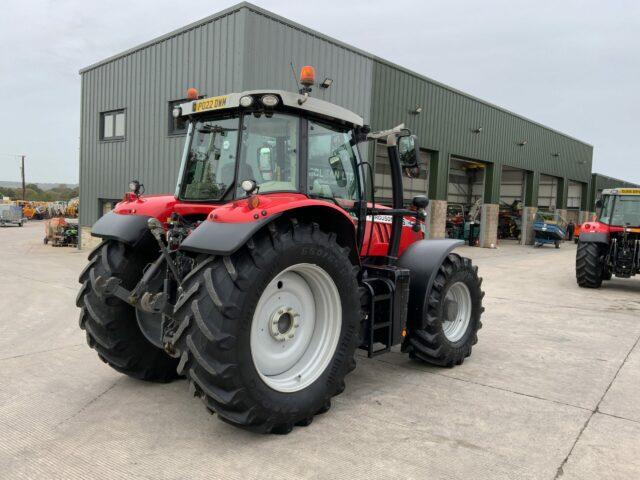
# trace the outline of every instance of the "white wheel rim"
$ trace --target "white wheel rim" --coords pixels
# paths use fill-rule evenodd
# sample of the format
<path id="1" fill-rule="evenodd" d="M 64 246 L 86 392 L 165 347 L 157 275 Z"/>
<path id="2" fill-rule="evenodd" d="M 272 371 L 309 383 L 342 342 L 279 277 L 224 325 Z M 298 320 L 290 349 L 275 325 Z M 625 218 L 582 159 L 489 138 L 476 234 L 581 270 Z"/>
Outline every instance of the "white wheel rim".
<path id="1" fill-rule="evenodd" d="M 251 355 L 257 371 L 262 379 L 270 388 L 282 392 L 295 392 L 303 389 L 312 384 L 327 368 L 337 347 L 342 325 L 342 312 L 339 292 L 331 276 L 322 268 L 314 264 L 301 263 L 289 267 L 281 272 L 267 285 L 258 302 L 252 320 L 250 339 Z"/>
<path id="2" fill-rule="evenodd" d="M 458 341 L 465 335 L 471 319 L 472 305 L 470 292 L 466 284 L 462 282 L 457 282 L 450 286 L 445 296 L 443 328 L 444 333 L 447 339 L 452 342 Z"/>

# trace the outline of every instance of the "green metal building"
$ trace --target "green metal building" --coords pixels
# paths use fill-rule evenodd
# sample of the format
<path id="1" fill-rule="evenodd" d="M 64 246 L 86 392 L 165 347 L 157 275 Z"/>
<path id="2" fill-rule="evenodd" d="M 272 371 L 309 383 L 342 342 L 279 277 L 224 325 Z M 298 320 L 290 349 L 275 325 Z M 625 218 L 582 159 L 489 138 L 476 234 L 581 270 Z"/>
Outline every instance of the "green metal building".
<path id="1" fill-rule="evenodd" d="M 430 235 L 443 237 L 447 203 L 464 199 L 466 204 L 481 203 L 485 246 L 494 243 L 499 201 L 522 200 L 528 218 L 538 208 L 576 211 L 576 217 L 592 211 L 592 146 L 546 126 L 452 88 L 245 2 L 90 66 L 81 70 L 80 180 L 82 241 L 89 242 L 88 228 L 119 199 L 131 178 L 141 179 L 148 193 L 173 192 L 185 133 L 171 116 L 173 103 L 183 100 L 187 87 L 194 86 L 207 96 L 260 88 L 297 90 L 290 66 L 314 65 L 319 81 L 329 77 L 334 83 L 327 89 L 315 88 L 312 94 L 355 111 L 376 130 L 404 123 L 420 137 L 425 164 L 421 176 L 406 183 L 407 195 L 426 192 L 431 199 Z M 365 153 L 375 165 L 376 196 L 384 200 L 388 180 L 383 149 L 373 147 Z"/>

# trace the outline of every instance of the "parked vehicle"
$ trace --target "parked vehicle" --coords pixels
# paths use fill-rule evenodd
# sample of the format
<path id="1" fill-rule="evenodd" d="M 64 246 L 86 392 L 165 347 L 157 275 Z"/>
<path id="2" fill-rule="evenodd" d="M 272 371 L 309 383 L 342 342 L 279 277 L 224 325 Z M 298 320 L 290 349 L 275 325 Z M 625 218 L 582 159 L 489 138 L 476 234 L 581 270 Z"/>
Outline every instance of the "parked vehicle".
<path id="1" fill-rule="evenodd" d="M 67 202 L 66 207 L 65 216 L 71 218 L 77 218 L 79 213 L 79 197 L 74 197 Z"/>
<path id="2" fill-rule="evenodd" d="M 640 189 L 631 188 L 605 189 L 602 194 L 602 199 L 597 202 L 596 207 L 600 210 L 597 218 L 591 222 L 585 222 L 582 227 L 579 239 L 576 260 L 576 275 L 578 286 L 586 288 L 600 288 L 603 282 L 611 279 L 613 275 L 620 278 L 629 278 L 640 273 Z"/>
<path id="3" fill-rule="evenodd" d="M 547 244 L 552 244 L 559 249 L 561 241 L 566 237 L 566 221 L 556 213 L 552 212 L 538 211 L 536 214 L 534 221 L 533 228 L 535 236 L 534 241 L 534 247 L 540 247 Z"/>
<path id="4" fill-rule="evenodd" d="M 22 200 L 16 200 L 15 203 L 17 206 L 21 207 L 23 213 L 23 217 L 27 219 L 33 219 L 35 215 L 35 209 L 32 204 L 31 202 Z"/>
<path id="5" fill-rule="evenodd" d="M 462 240 L 424 240 L 423 227 L 427 197 L 415 196 L 410 209 L 403 206 L 403 169 L 415 169 L 418 161 L 417 139 L 401 126 L 373 134 L 360 116 L 339 106 L 311 97 L 312 68 L 304 67 L 300 93 L 272 90 L 257 90 L 202 99 L 190 88 L 187 101 L 172 112 L 189 124 L 175 194 L 145 197 L 143 184 L 133 180 L 122 202 L 95 224 L 91 234 L 103 239 L 80 278 L 80 327 L 86 330 L 88 342 L 112 368 L 136 378 L 164 382 L 183 374 L 189 380 L 191 391 L 225 422 L 257 432 L 287 433 L 296 425 L 309 425 L 315 415 L 329 410 L 332 397 L 345 390 L 345 376 L 356 367 L 354 352 L 358 346 L 374 356 L 398 345 L 414 359 L 448 367 L 461 364 L 475 345 L 483 311 L 481 281 L 471 260 L 452 252 Z M 393 208 L 384 207 L 367 198 L 367 167 L 360 157 L 358 144 L 385 139 L 391 168 Z"/>
<path id="6" fill-rule="evenodd" d="M 7 225 L 13 224 L 22 227 L 24 222 L 22 206 L 12 204 L 0 203 L 0 227 L 4 227 Z"/>
<path id="7" fill-rule="evenodd" d="M 514 200 L 510 205 L 504 202 L 500 202 L 498 222 L 498 239 L 515 239 L 520 240 L 521 236 L 522 220 L 522 203 L 518 200 Z"/>
<path id="8" fill-rule="evenodd" d="M 43 242 L 45 245 L 50 243 L 53 247 L 62 246 L 78 246 L 78 223 L 69 222 L 62 217 L 55 217 L 44 221 L 45 235 Z"/>
<path id="9" fill-rule="evenodd" d="M 578 244 L 579 238 L 582 228 L 582 224 L 578 224 L 575 224 L 573 234 L 573 240 L 575 244 Z"/>

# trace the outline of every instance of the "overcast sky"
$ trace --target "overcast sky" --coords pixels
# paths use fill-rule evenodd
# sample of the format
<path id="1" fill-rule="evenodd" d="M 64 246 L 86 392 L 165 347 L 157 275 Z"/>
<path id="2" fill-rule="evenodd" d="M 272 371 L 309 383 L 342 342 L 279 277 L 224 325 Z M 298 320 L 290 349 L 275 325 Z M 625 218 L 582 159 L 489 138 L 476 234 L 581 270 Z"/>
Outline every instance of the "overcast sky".
<path id="1" fill-rule="evenodd" d="M 513 111 L 594 145 L 594 171 L 640 183 L 640 1 L 472 0 L 378 2 L 371 0 L 296 2 L 289 0 L 257 0 L 253 3 L 350 44 Z M 77 182 L 80 86 L 78 69 L 231 6 L 238 2 L 209 0 L 98 1 L 88 0 L 3 0 L 0 10 L 0 104 L 5 112 L 0 117 L 0 180 L 19 180 L 19 161 L 7 154 L 27 154 L 27 181 L 52 182 Z"/>

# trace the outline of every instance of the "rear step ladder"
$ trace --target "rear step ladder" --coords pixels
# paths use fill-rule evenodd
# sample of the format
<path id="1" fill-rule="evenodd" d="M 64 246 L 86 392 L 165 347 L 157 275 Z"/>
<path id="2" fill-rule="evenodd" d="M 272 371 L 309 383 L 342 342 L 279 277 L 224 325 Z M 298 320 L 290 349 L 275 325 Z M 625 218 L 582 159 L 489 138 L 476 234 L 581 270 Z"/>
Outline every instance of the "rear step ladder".
<path id="1" fill-rule="evenodd" d="M 369 358 L 390 351 L 393 344 L 393 327 L 392 314 L 394 305 L 393 304 L 395 293 L 395 286 L 393 282 L 386 278 L 375 277 L 364 280 L 364 285 L 369 291 L 371 301 L 369 307 L 367 322 L 368 326 L 368 336 L 366 344 L 366 348 Z M 384 346 L 382 348 L 374 349 L 374 343 L 380 343 Z M 375 317 L 377 310 L 381 310 L 380 318 Z M 375 335 L 380 329 L 384 332 L 382 335 Z"/>

